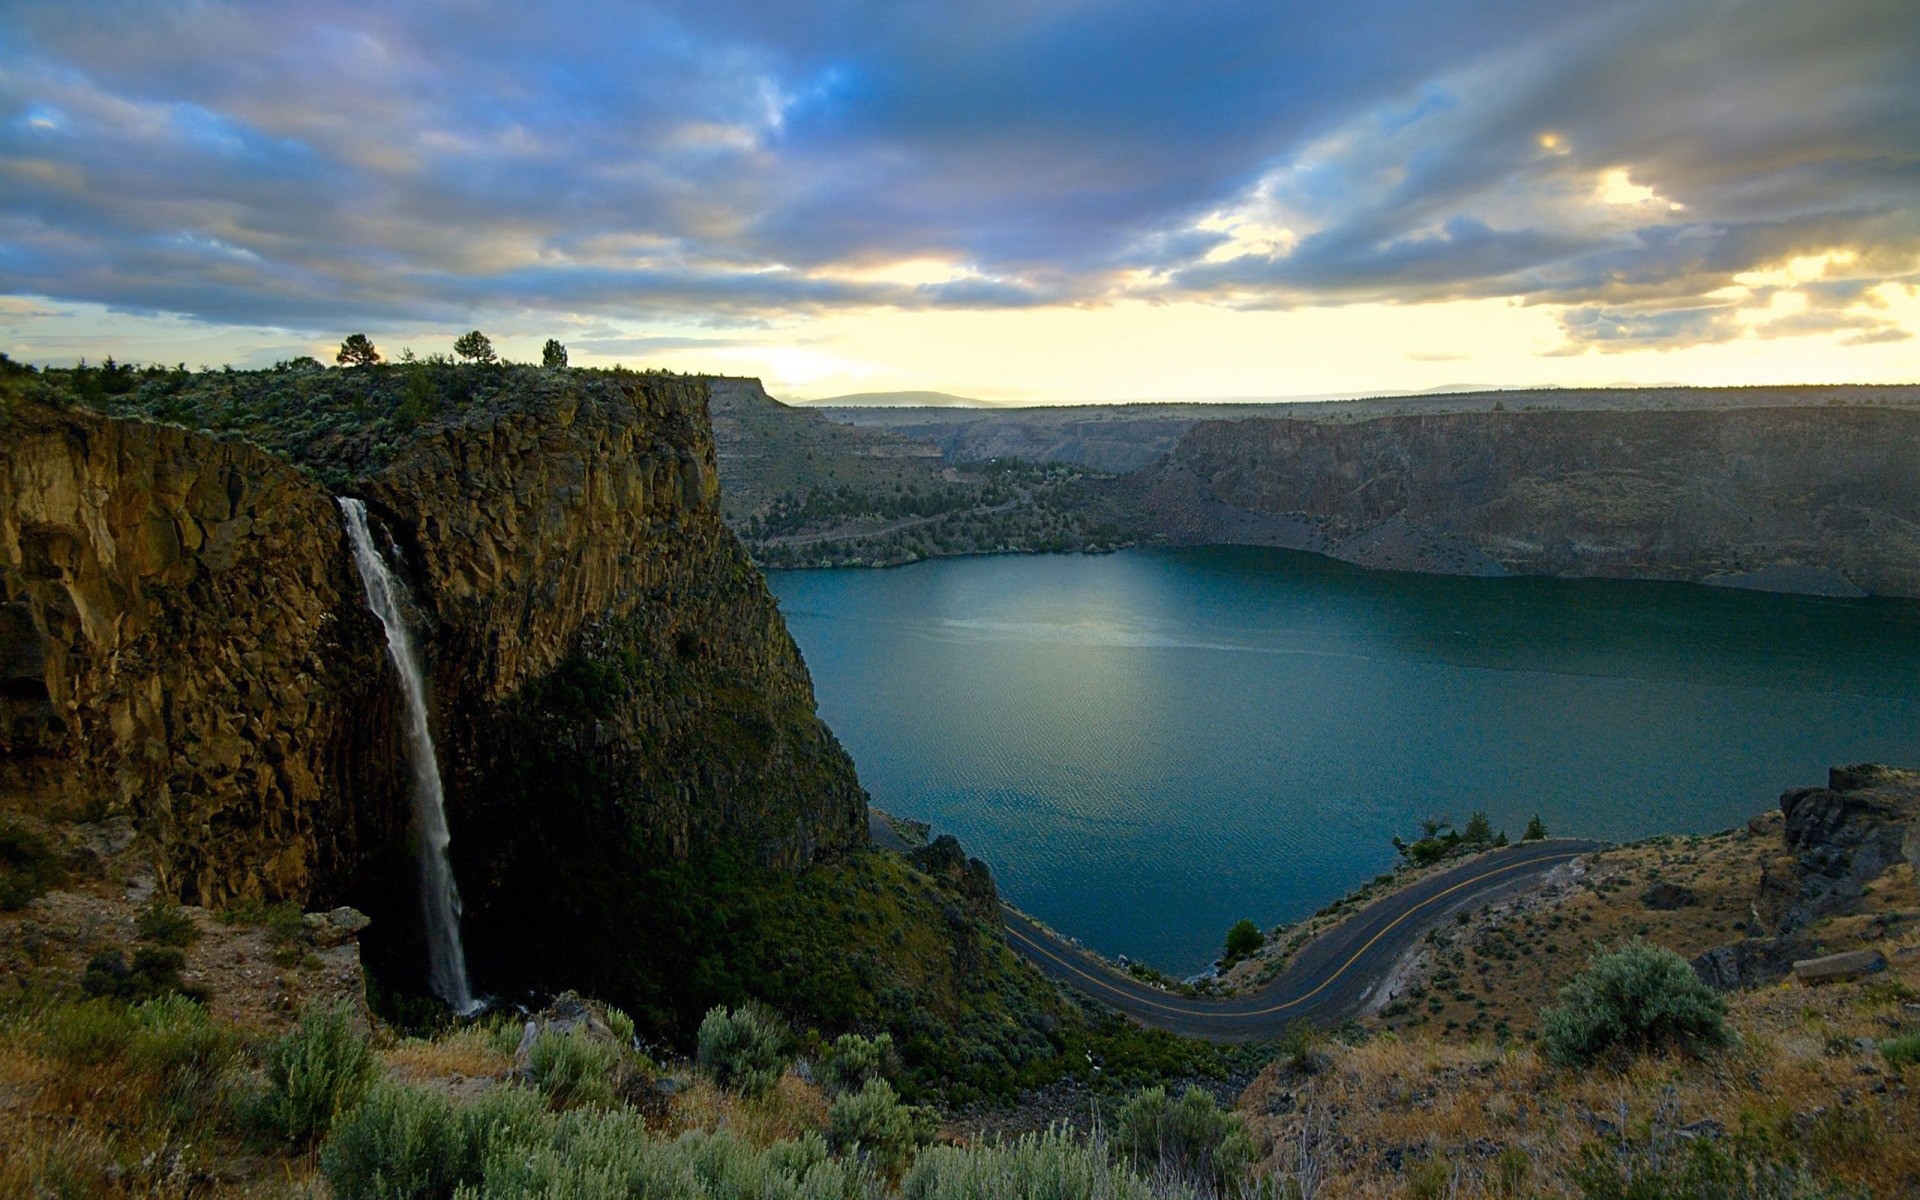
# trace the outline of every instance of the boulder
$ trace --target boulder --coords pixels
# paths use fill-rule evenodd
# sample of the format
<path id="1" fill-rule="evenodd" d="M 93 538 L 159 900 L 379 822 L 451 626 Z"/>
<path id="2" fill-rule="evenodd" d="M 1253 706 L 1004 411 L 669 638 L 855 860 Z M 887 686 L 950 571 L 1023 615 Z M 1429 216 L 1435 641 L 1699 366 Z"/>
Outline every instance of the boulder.
<path id="1" fill-rule="evenodd" d="M 1647 908 L 1659 911 L 1671 911 L 1700 904 L 1698 896 L 1691 888 L 1668 882 L 1660 882 L 1652 885 L 1640 896 L 1641 902 Z"/>
<path id="2" fill-rule="evenodd" d="M 1873 950 L 1857 950 L 1795 961 L 1792 965 L 1793 976 L 1801 982 L 1815 984 L 1847 981 L 1884 970 L 1887 964 L 1884 956 Z"/>

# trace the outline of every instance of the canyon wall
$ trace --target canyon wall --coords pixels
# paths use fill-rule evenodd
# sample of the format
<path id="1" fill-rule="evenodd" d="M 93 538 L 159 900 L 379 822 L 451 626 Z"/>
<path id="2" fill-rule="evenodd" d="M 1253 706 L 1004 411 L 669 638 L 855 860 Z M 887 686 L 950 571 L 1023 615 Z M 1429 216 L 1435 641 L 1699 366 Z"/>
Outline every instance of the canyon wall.
<path id="1" fill-rule="evenodd" d="M 370 844 L 400 839 L 406 813 L 380 629 L 362 607 L 331 498 L 286 463 L 248 444 L 77 411 L 19 405 L 0 431 L 0 795 L 11 806 L 53 816 L 128 817 L 153 842 L 164 887 L 209 905 L 240 896 L 305 896 L 345 873 Z"/>
<path id="2" fill-rule="evenodd" d="M 764 583 L 721 520 L 704 384 L 676 377 L 584 372 L 549 374 L 507 368 L 497 373 L 498 390 L 419 425 L 340 488 L 364 499 L 413 596 L 469 929 L 525 942 L 494 949 L 493 965 L 506 975 L 533 961 L 563 972 L 547 923 L 593 908 L 615 927 L 644 870 L 724 850 L 758 867 L 795 867 L 865 845 L 865 799 L 846 754 L 815 715 L 810 680 Z M 245 443 L 154 423 L 15 401 L 0 449 L 1 802 L 50 816 L 125 812 L 152 844 L 170 889 L 207 904 L 245 895 L 315 902 L 350 899 L 373 914 L 396 962 L 415 917 L 396 691 L 378 623 L 366 612 L 333 495 L 287 459 Z M 303 386 L 296 416 L 339 399 Z M 328 372 L 322 387 L 361 387 L 357 372 Z"/>
<path id="3" fill-rule="evenodd" d="M 1920 411 L 1837 406 L 1683 411 L 1480 412 L 1394 417 L 1340 424 L 1294 420 L 1209 421 L 1193 426 L 1166 460 L 1115 487 L 1138 527 L 1178 544 L 1229 542 L 1312 550 L 1373 567 L 1468 574 L 1524 574 L 1691 580 L 1792 591 L 1920 597 Z"/>

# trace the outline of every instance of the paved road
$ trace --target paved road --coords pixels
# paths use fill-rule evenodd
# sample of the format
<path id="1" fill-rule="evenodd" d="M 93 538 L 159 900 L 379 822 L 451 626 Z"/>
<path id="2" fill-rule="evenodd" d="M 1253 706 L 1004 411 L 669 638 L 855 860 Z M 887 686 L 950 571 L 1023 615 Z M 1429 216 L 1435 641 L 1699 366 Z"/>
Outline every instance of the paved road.
<path id="1" fill-rule="evenodd" d="M 1292 1021 L 1303 1017 L 1326 1025 L 1358 1014 L 1400 958 L 1429 927 L 1455 912 L 1525 888 L 1556 867 L 1602 848 L 1604 843 L 1551 838 L 1492 851 L 1424 879 L 1370 905 L 1301 949 L 1285 972 L 1255 992 L 1225 1000 L 1191 999 L 1161 991 L 1124 975 L 1045 930 L 1012 906 L 1002 906 L 1009 943 L 1050 976 L 1152 1027 L 1216 1041 L 1241 1042 L 1278 1038 Z M 894 850 L 906 845 L 884 821 L 872 819 L 877 843 Z"/>

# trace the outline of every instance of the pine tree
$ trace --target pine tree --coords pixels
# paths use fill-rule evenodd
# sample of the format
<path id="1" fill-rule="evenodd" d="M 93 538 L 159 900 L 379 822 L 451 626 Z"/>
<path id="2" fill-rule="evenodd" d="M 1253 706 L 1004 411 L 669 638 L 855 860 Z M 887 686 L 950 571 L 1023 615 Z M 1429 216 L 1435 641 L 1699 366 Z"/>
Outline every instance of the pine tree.
<path id="1" fill-rule="evenodd" d="M 568 354 L 565 346 L 556 339 L 549 338 L 545 343 L 542 353 L 542 366 L 546 369 L 564 369 L 568 367 Z"/>
<path id="2" fill-rule="evenodd" d="M 455 353 L 462 359 L 477 364 L 491 364 L 498 360 L 490 340 L 485 334 L 476 329 L 459 337 L 454 344 Z"/>
<path id="3" fill-rule="evenodd" d="M 364 333 L 355 333 L 350 335 L 341 343 L 335 361 L 341 365 L 358 366 L 369 366 L 381 363 L 381 356 L 376 347 Z"/>

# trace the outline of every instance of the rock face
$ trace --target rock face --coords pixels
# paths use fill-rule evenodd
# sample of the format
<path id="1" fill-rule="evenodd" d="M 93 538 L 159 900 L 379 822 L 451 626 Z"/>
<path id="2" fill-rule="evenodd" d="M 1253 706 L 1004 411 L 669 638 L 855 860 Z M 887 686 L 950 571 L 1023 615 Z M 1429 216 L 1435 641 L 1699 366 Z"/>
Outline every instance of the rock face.
<path id="1" fill-rule="evenodd" d="M 595 908 L 617 926 L 620 879 L 629 895 L 648 867 L 699 858 L 717 845 L 758 866 L 794 867 L 866 844 L 865 800 L 847 756 L 815 715 L 809 678 L 766 587 L 720 519 L 714 451 L 700 381 L 579 372 L 431 424 L 347 490 L 364 498 L 413 595 L 448 803 L 457 877 L 481 932 L 545 942 L 538 924 Z M 353 904 L 371 914 L 369 960 L 406 960 L 405 929 L 416 925 L 397 693 L 378 624 L 365 609 L 333 496 L 286 461 L 248 445 L 145 422 L 15 404 L 0 448 L 0 623 L 5 649 L 0 783 L 7 803 L 45 810 L 126 809 L 152 844 L 168 889 L 207 904 L 241 895 Z M 496 947 L 492 962 L 505 975 L 544 948 Z"/>
<path id="2" fill-rule="evenodd" d="M 1863 897 L 1865 886 L 1902 861 L 1913 865 L 1920 876 L 1920 772 L 1870 764 L 1831 768 L 1827 787 L 1794 789 L 1782 794 L 1783 840 L 1795 857 L 1790 879 L 1762 877 L 1756 913 L 1765 908 L 1769 933 L 1709 950 L 1694 961 L 1695 971 L 1709 984 L 1723 989 L 1750 987 L 1780 979 L 1817 953 L 1810 927 L 1824 917 L 1856 911 Z"/>
<path id="3" fill-rule="evenodd" d="M 361 607 L 331 499 L 284 462 L 246 444 L 79 412 L 25 407 L 13 412 L 0 441 L 0 790 L 10 803 L 50 814 L 129 815 L 157 848 L 163 887 L 196 904 L 214 904 L 239 896 L 303 897 L 344 876 L 369 844 L 397 840 L 404 828 L 404 795 L 393 756 L 391 688 L 376 626 Z"/>
<path id="4" fill-rule="evenodd" d="M 1385 418 L 1342 424 L 1296 420 L 1208 421 L 1193 426 L 1165 461 L 1126 483 L 1142 524 L 1177 543 L 1236 542 L 1310 550 L 1377 567 L 1468 574 L 1514 573 L 1691 580 L 1824 593 L 1920 596 L 1920 411 L 1863 407 L 1669 411 L 1466 412 Z"/>

